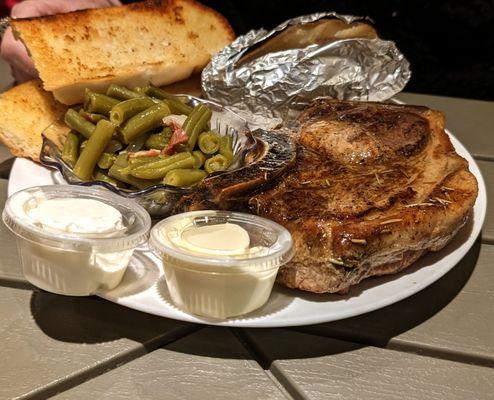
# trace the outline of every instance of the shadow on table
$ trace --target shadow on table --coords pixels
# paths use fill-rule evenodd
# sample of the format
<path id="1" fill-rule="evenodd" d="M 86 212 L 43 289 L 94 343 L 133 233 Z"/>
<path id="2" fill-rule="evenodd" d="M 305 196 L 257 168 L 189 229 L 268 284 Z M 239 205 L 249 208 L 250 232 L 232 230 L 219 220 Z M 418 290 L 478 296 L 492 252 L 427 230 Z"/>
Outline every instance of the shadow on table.
<path id="1" fill-rule="evenodd" d="M 244 359 L 255 358 L 264 368 L 269 368 L 271 361 L 277 359 L 311 358 L 351 351 L 367 345 L 384 347 L 390 339 L 422 323 L 437 313 L 451 302 L 463 288 L 474 270 L 479 255 L 480 245 L 480 237 L 459 263 L 449 272 L 435 283 L 416 294 L 395 304 L 367 314 L 335 322 L 291 329 L 267 329 L 231 330 L 250 351 L 250 354 L 236 351 L 223 343 L 226 328 L 208 329 L 208 340 L 195 341 L 177 340 L 170 349 L 181 353 L 218 358 L 239 358 Z M 44 333 L 56 340 L 75 343 L 102 343 L 127 338 L 147 346 L 152 340 L 177 327 L 189 327 L 188 333 L 200 328 L 194 325 L 158 317 L 123 307 L 96 297 L 75 297 L 61 296 L 42 291 L 34 291 L 31 300 L 31 310 L 33 318 Z M 296 332 L 298 331 L 328 337 L 320 338 Z M 266 353 L 264 342 L 268 344 L 269 354 Z M 369 284 L 379 284 L 379 278 Z M 157 347 L 155 343 L 150 345 L 150 349 Z M 346 340 L 341 342 L 333 338 Z M 441 256 L 441 252 L 433 256 Z M 174 337 L 182 337 L 185 333 Z"/>
<path id="2" fill-rule="evenodd" d="M 96 297 L 78 297 L 62 296 L 42 291 L 34 291 L 31 298 L 31 313 L 39 328 L 47 335 L 54 339 L 65 342 L 78 343 L 102 343 L 127 338 L 145 345 L 151 340 L 165 334 L 173 329 L 187 326 L 194 330 L 194 325 L 155 316 L 127 308 Z"/>
<path id="3" fill-rule="evenodd" d="M 237 337 L 251 353 L 245 357 L 256 359 L 264 369 L 270 369 L 273 361 L 287 359 L 307 359 L 354 351 L 368 345 L 385 346 L 389 339 L 422 323 L 437 313 L 451 302 L 462 289 L 469 279 L 476 265 L 481 245 L 479 238 L 468 252 L 456 266 L 438 281 L 415 295 L 383 309 L 356 317 L 331 323 L 287 329 L 231 329 Z M 209 340 L 189 342 L 185 340 L 178 341 L 169 346 L 171 351 L 216 358 L 239 358 L 232 348 L 215 342 L 224 340 L 219 332 L 224 332 L 221 328 L 207 328 Z M 211 334 L 212 329 L 217 333 Z"/>
<path id="4" fill-rule="evenodd" d="M 433 284 L 420 292 L 404 300 L 379 310 L 355 317 L 330 323 L 286 329 L 254 329 L 238 330 L 237 334 L 244 343 L 250 348 L 252 353 L 264 369 L 270 369 L 273 362 L 277 360 L 296 359 L 307 359 L 354 351 L 370 345 L 384 348 L 391 338 L 411 329 L 427 320 L 439 312 L 457 296 L 469 279 L 476 265 L 480 250 L 481 244 L 480 236 L 473 246 L 458 264 L 444 276 Z"/>
<path id="5" fill-rule="evenodd" d="M 293 329 L 300 331 L 344 339 L 382 347 L 386 346 L 390 339 L 419 325 L 439 312 L 451 302 L 461 291 L 473 272 L 479 255 L 481 244 L 480 236 L 472 247 L 456 266 L 436 282 L 414 295 L 401 301 L 381 309 L 355 317 L 329 323 L 303 327 Z M 440 252 L 433 256 L 439 256 Z"/>

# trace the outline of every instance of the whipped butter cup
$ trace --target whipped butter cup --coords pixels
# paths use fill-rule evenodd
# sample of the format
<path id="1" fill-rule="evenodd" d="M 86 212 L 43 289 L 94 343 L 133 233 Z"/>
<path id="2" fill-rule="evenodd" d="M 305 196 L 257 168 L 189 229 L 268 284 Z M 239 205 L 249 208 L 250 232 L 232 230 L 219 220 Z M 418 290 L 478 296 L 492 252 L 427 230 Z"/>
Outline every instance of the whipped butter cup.
<path id="1" fill-rule="evenodd" d="M 134 251 L 141 244 L 146 242 L 151 224 L 149 214 L 137 203 L 100 188 L 63 185 L 49 185 L 29 188 L 16 193 L 7 200 L 2 216 L 5 224 L 16 236 L 20 259 L 25 278 L 35 286 L 53 293 L 77 296 L 91 295 L 99 291 L 112 289 L 120 283 Z M 78 233 L 46 229 L 35 223 L 23 210 L 26 204 L 50 199 L 90 199 L 99 201 L 117 209 L 122 214 L 123 229 L 110 233 Z"/>
<path id="2" fill-rule="evenodd" d="M 290 233 L 277 223 L 254 215 L 233 212 L 208 210 L 184 213 L 170 217 L 158 223 L 151 230 L 149 244 L 154 253 L 162 259 L 165 277 L 172 301 L 180 308 L 193 314 L 221 319 L 246 314 L 263 306 L 267 301 L 272 290 L 279 267 L 290 261 L 293 255 L 293 243 Z M 226 223 L 238 225 L 248 233 L 250 242 L 246 248 L 236 254 L 223 250 L 202 252 L 184 241 L 184 233 L 196 228 Z"/>

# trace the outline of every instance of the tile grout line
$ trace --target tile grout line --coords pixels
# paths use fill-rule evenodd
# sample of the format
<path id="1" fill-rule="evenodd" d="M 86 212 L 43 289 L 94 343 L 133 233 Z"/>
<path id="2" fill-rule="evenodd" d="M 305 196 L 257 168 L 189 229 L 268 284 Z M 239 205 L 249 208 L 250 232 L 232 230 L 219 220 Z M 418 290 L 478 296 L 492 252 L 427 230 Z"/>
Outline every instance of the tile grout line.
<path id="1" fill-rule="evenodd" d="M 297 387 L 295 383 L 291 381 L 291 379 L 283 374 L 277 367 L 274 362 L 271 364 L 268 359 L 258 347 L 251 341 L 242 328 L 229 328 L 255 362 L 257 362 L 272 382 L 278 387 L 282 389 L 283 394 L 291 399 L 298 400 L 305 400 L 307 399 L 301 391 Z"/>
<path id="2" fill-rule="evenodd" d="M 451 351 L 435 348 L 425 343 L 422 347 L 406 343 L 398 343 L 392 340 L 389 347 L 385 348 L 390 350 L 438 359 L 465 364 L 489 368 L 494 368 L 494 357 L 485 358 L 480 356 L 474 355 L 459 351 Z"/>
<path id="3" fill-rule="evenodd" d="M 299 400 L 298 397 L 293 397 L 287 389 L 286 387 L 287 385 L 282 383 L 282 379 L 280 379 L 270 370 L 268 370 L 262 369 L 264 373 L 270 380 L 280 391 L 285 397 L 288 400 Z M 302 400 L 306 400 L 305 398 Z"/>
<path id="4" fill-rule="evenodd" d="M 116 369 L 126 364 L 182 338 L 191 334 L 203 328 L 201 325 L 188 324 L 159 335 L 129 351 L 125 351 L 99 363 L 94 366 L 78 371 L 61 381 L 57 381 L 17 397 L 16 399 L 23 400 L 35 400 L 48 398 L 69 390 L 106 373 Z"/>
<path id="5" fill-rule="evenodd" d="M 448 350 L 435 348 L 426 344 L 420 345 L 407 343 L 391 338 L 384 343 L 379 338 L 375 339 L 368 337 L 352 335 L 347 331 L 335 329 L 336 330 L 330 330 L 326 333 L 322 333 L 315 331 L 305 330 L 298 328 L 286 328 L 292 331 L 348 342 L 369 346 L 385 350 L 388 350 L 411 354 L 465 364 L 480 366 L 481 367 L 494 368 L 494 357 L 487 358 L 458 351 L 456 352 Z"/>
<path id="6" fill-rule="evenodd" d="M 475 160 L 478 161 L 494 162 L 494 156 L 487 155 L 483 155 L 470 153 Z"/>
<path id="7" fill-rule="evenodd" d="M 494 239 L 492 238 L 483 238 L 482 236 L 481 240 L 481 244 L 490 245 L 494 245 Z"/>
<path id="8" fill-rule="evenodd" d="M 0 277 L 0 287 L 6 287 L 15 289 L 36 291 L 40 290 L 28 282 L 24 280 L 17 278 L 10 278 Z"/>
<path id="9" fill-rule="evenodd" d="M 297 385 L 295 381 L 293 381 L 291 377 L 283 373 L 282 369 L 279 368 L 276 359 L 272 364 L 269 371 L 272 375 L 286 391 L 292 395 L 294 399 L 299 400 L 307 400 L 307 396 L 305 396 L 301 390 L 297 388 Z"/>

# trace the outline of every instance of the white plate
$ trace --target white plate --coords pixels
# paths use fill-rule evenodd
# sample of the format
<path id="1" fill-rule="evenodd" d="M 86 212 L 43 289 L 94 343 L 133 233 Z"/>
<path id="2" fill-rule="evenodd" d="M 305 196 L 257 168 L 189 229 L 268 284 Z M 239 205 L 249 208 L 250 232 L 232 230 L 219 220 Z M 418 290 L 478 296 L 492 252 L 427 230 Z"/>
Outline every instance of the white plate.
<path id="1" fill-rule="evenodd" d="M 474 208 L 472 217 L 448 246 L 439 252 L 429 254 L 401 273 L 385 277 L 368 279 L 352 289 L 348 295 L 320 295 L 305 293 L 276 286 L 267 304 L 262 308 L 246 316 L 225 320 L 213 320 L 199 317 L 180 311 L 171 303 L 159 260 L 148 252 L 139 252 L 134 256 L 121 284 L 114 290 L 98 295 L 103 298 L 134 309 L 164 317 L 197 323 L 238 327 L 272 327 L 295 326 L 328 322 L 350 317 L 372 311 L 399 301 L 416 293 L 434 282 L 455 266 L 473 245 L 481 230 L 485 216 L 487 200 L 485 184 L 477 164 L 461 143 L 448 132 L 458 153 L 468 160 L 472 172 L 478 180 L 479 192 Z M 10 177 L 8 191 L 9 195 L 24 188 L 40 185 L 58 183 L 62 181 L 58 172 L 54 172 L 25 159 L 17 159 L 13 166 Z"/>

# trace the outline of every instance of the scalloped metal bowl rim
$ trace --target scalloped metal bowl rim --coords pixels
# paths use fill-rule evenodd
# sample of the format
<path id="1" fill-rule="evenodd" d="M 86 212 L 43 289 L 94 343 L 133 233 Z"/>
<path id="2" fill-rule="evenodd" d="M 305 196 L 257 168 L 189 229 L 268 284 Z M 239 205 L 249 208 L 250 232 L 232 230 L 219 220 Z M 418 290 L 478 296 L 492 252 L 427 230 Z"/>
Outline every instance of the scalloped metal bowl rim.
<path id="1" fill-rule="evenodd" d="M 42 133 L 42 146 L 39 158 L 41 164 L 47 167 L 56 169 L 60 172 L 67 184 L 79 186 L 99 186 L 108 189 L 117 194 L 127 198 L 143 197 L 145 195 L 149 195 L 157 191 L 166 191 L 171 193 L 180 195 L 193 193 L 196 189 L 195 187 L 189 188 L 181 188 L 160 183 L 156 185 L 150 186 L 144 189 L 133 191 L 121 189 L 103 181 L 74 181 L 73 178 L 67 175 L 66 172 L 72 169 L 62 160 L 57 160 L 47 159 L 44 150 L 46 145 L 52 148 L 56 147 L 55 143 Z M 224 110 L 233 115 L 244 123 L 246 128 L 249 129 L 249 125 L 245 118 L 228 108 L 214 101 L 198 98 L 194 96 L 183 94 L 176 94 L 176 96 L 186 98 L 190 101 L 194 101 L 211 104 Z M 206 179 L 224 174 L 243 168 L 242 166 L 236 169 L 212 173 Z M 45 131 L 54 124 L 51 124 L 42 131 Z"/>

